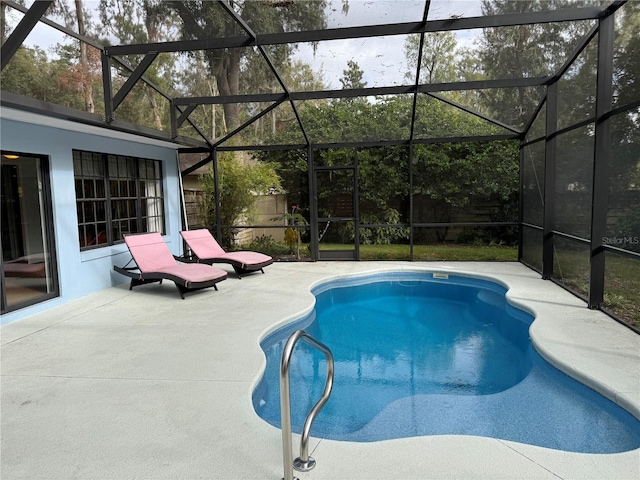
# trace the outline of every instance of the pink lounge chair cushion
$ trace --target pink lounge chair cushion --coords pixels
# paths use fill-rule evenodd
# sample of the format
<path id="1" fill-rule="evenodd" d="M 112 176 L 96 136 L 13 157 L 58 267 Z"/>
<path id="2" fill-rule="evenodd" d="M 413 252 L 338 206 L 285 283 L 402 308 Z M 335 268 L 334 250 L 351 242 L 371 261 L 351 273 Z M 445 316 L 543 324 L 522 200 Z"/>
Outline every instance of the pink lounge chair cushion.
<path id="1" fill-rule="evenodd" d="M 208 265 L 200 264 L 178 264 L 166 244 L 159 233 L 150 233 L 148 234 L 130 235 L 125 237 L 125 241 L 138 268 L 142 274 L 147 273 L 161 273 L 175 276 L 184 280 L 187 286 L 191 283 L 204 282 L 226 277 L 227 273 L 223 270 Z"/>
<path id="2" fill-rule="evenodd" d="M 125 241 L 136 264 L 141 272 L 146 273 L 156 272 L 178 265 L 166 244 L 159 233 L 149 233 L 147 234 L 131 235 L 125 236 Z"/>
<path id="3" fill-rule="evenodd" d="M 245 267 L 251 265 L 262 264 L 273 259 L 269 256 L 258 252 L 246 251 L 242 251 L 226 252 L 218 243 L 207 229 L 198 229 L 191 231 L 184 231 L 180 232 L 183 237 L 193 252 L 199 259 L 206 260 L 215 259 L 228 260 L 240 263 Z"/>
<path id="4" fill-rule="evenodd" d="M 159 273 L 171 275 L 185 280 L 185 286 L 189 287 L 191 284 L 210 281 L 228 276 L 226 271 L 204 264 L 178 264 L 174 262 L 174 266 L 164 268 L 159 271 Z"/>
<path id="5" fill-rule="evenodd" d="M 207 229 L 198 229 L 196 230 L 180 232 L 182 236 L 196 256 L 201 259 L 218 258 L 226 253 Z"/>
<path id="6" fill-rule="evenodd" d="M 244 251 L 237 251 L 233 252 L 229 252 L 215 258 L 227 259 L 238 262 L 246 266 L 257 264 L 261 264 L 270 260 L 272 260 L 270 256 L 258 252 Z"/>

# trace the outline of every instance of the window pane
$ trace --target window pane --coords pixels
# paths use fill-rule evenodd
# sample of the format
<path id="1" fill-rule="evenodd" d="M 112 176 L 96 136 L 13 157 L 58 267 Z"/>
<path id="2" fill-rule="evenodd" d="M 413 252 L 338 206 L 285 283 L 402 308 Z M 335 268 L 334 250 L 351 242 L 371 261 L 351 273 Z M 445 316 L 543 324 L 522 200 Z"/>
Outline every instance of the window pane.
<path id="1" fill-rule="evenodd" d="M 109 167 L 109 171 L 108 173 L 111 178 L 114 178 L 118 176 L 118 168 L 117 157 L 110 155 L 108 158 Z"/>
<path id="2" fill-rule="evenodd" d="M 85 226 L 79 226 L 78 229 L 79 241 L 81 249 L 82 248 L 86 247 L 88 242 L 87 241 L 85 230 Z"/>
<path id="3" fill-rule="evenodd" d="M 124 181 L 120 181 L 119 184 L 119 196 L 122 197 L 128 197 L 129 195 L 128 186 L 128 182 Z"/>
<path id="4" fill-rule="evenodd" d="M 96 229 L 94 224 L 89 224 L 85 226 L 86 238 L 86 246 L 94 246 L 96 237 Z"/>
<path id="5" fill-rule="evenodd" d="M 113 241 L 123 240 L 122 239 L 122 233 L 120 227 L 120 223 L 119 221 L 116 221 L 112 222 L 112 231 Z"/>
<path id="6" fill-rule="evenodd" d="M 100 177 L 104 177 L 105 172 L 104 171 L 104 162 L 102 158 L 102 155 L 96 154 L 93 159 L 93 163 L 94 173 L 95 175 Z"/>
<path id="7" fill-rule="evenodd" d="M 96 225 L 97 233 L 97 244 L 103 245 L 108 243 L 107 232 L 107 227 L 106 223 L 99 223 Z"/>
<path id="8" fill-rule="evenodd" d="M 106 221 L 106 215 L 105 202 L 95 202 L 96 212 L 96 219 L 99 221 Z"/>
<path id="9" fill-rule="evenodd" d="M 76 178 L 75 182 L 75 186 L 76 198 L 84 198 L 83 191 L 83 181 Z"/>
<path id="10" fill-rule="evenodd" d="M 127 200 L 128 208 L 128 216 L 131 217 L 135 218 L 137 216 L 136 209 L 136 201 L 134 200 L 129 200 L 128 202 Z"/>
<path id="11" fill-rule="evenodd" d="M 95 198 L 96 194 L 95 196 L 94 180 L 90 179 L 86 179 L 88 180 L 84 180 L 84 194 L 85 198 Z"/>
<path id="12" fill-rule="evenodd" d="M 98 198 L 105 198 L 106 194 L 105 193 L 105 186 L 104 179 L 97 179 L 95 182 L 95 197 Z"/>
<path id="13" fill-rule="evenodd" d="M 84 214 L 85 222 L 93 222 L 96 220 L 95 216 L 94 207 L 92 202 L 85 202 L 84 205 Z"/>

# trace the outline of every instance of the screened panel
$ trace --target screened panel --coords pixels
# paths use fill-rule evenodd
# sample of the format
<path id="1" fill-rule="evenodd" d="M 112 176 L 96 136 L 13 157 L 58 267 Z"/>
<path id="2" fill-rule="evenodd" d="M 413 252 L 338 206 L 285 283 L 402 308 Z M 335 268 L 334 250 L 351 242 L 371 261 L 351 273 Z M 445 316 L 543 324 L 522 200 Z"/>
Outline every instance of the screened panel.
<path id="1" fill-rule="evenodd" d="M 558 82 L 558 130 L 595 117 L 598 43 L 598 35 L 596 35 Z"/>
<path id="2" fill-rule="evenodd" d="M 457 103 L 477 113 L 485 116 L 492 120 L 509 126 L 517 130 L 522 129 L 533 114 L 536 108 L 545 95 L 545 87 L 540 86 L 536 87 L 506 88 L 498 89 L 447 91 L 436 94 Z M 501 129 L 501 133 L 510 133 L 509 129 Z"/>
<path id="3" fill-rule="evenodd" d="M 354 188 L 355 182 L 353 170 L 328 170 L 328 171 L 316 171 L 316 181 L 318 192 L 317 204 L 318 212 L 318 216 L 322 218 L 344 218 L 351 219 L 355 217 L 356 207 L 354 200 Z"/>
<path id="4" fill-rule="evenodd" d="M 309 238 L 308 230 L 302 227 L 296 228 L 300 234 L 300 241 L 298 244 L 298 237 L 295 230 L 289 227 L 282 226 L 270 228 L 234 229 L 237 242 L 228 248 L 229 251 L 242 250 L 254 251 L 268 255 L 274 258 L 281 259 L 287 261 L 308 261 L 311 255 L 308 238 Z"/>
<path id="5" fill-rule="evenodd" d="M 328 101 L 309 100 L 296 102 L 299 113 L 308 136 L 312 143 L 372 142 L 408 139 L 410 135 L 411 113 L 411 96 L 406 95 L 379 99 L 375 97 L 359 97 Z"/>
<path id="6" fill-rule="evenodd" d="M 524 226 L 523 225 L 522 244 L 522 256 L 521 260 L 526 264 L 540 272 L 542 272 L 543 231 Z"/>
<path id="7" fill-rule="evenodd" d="M 503 141 L 484 143 L 476 142 L 450 143 L 434 145 L 418 145 L 414 146 L 413 169 L 413 222 L 418 223 L 449 222 L 491 222 L 518 221 L 518 207 L 519 159 L 517 142 Z"/>
<path id="8" fill-rule="evenodd" d="M 583 298 L 587 298 L 589 291 L 590 265 L 590 247 L 588 243 L 586 244 L 557 236 L 554 236 L 553 267 L 553 273 L 552 277 L 569 289 Z"/>
<path id="9" fill-rule="evenodd" d="M 307 143 L 290 102 L 286 100 L 260 117 L 259 114 L 266 111 L 271 105 L 263 103 L 259 104 L 251 104 L 250 112 L 245 106 L 236 104 L 246 113 L 242 117 L 242 121 L 248 121 L 254 117 L 255 121 L 248 125 L 244 129 L 221 144 L 221 146 L 245 146 L 268 145 L 301 145 Z"/>
<path id="10" fill-rule="evenodd" d="M 517 0 L 500 1 L 499 6 L 492 5 L 487 7 L 482 0 L 431 0 L 431 5 L 429 11 L 429 20 L 463 17 L 469 17 L 493 15 L 503 13 L 524 13 L 532 11 L 540 11 L 561 9 L 566 8 L 566 4 L 562 2 L 542 1 L 538 2 Z M 584 5 L 588 6 L 609 5 L 608 0 L 587 0 L 579 2 L 575 1 L 573 3 L 577 8 Z"/>
<path id="11" fill-rule="evenodd" d="M 640 253 L 640 166 L 638 162 L 640 155 L 640 108 L 636 108 L 615 116 L 611 120 L 611 160 L 609 172 L 609 187 L 607 225 L 607 237 L 603 239 L 605 244 Z"/>
<path id="12" fill-rule="evenodd" d="M 526 134 L 526 142 L 532 141 L 539 138 L 545 137 L 546 133 L 546 100 L 534 121 L 533 121 L 529 130 Z"/>
<path id="13" fill-rule="evenodd" d="M 255 159 L 271 161 L 277 175 L 279 176 L 281 188 L 284 196 L 283 200 L 284 205 L 277 207 L 278 214 L 281 208 L 285 213 L 291 213 L 291 209 L 294 205 L 299 208 L 303 216 L 310 221 L 309 206 L 309 192 L 308 155 L 307 150 L 281 150 L 269 152 L 265 151 L 251 153 Z M 268 209 L 272 212 L 272 206 Z M 279 216 L 275 215 L 271 218 Z M 271 220 L 267 224 L 271 224 Z"/>
<path id="14" fill-rule="evenodd" d="M 121 103 L 116 110 L 116 118 L 131 123 L 161 131 L 170 131 L 170 101 L 148 85 L 138 82 Z M 202 138 L 198 135 L 192 138 Z"/>
<path id="15" fill-rule="evenodd" d="M 539 141 L 524 147 L 524 153 L 521 192 L 521 197 L 523 216 L 523 222 L 531 224 L 541 226 L 543 225 L 544 208 L 544 189 L 545 149 L 545 141 Z"/>
<path id="16" fill-rule="evenodd" d="M 605 282 L 604 307 L 611 311 L 624 321 L 637 328 L 640 328 L 640 261 L 612 252 L 606 252 L 605 269 Z"/>
<path id="17" fill-rule="evenodd" d="M 637 19 L 640 15 L 640 2 L 631 1 L 624 4 L 616 13 L 616 29 L 614 39 L 613 69 L 614 106 L 626 105 L 640 98 L 640 65 L 638 61 L 640 57 L 640 23 Z"/>
<path id="18" fill-rule="evenodd" d="M 429 96 L 420 95 L 416 107 L 415 130 L 415 139 L 441 138 L 465 136 L 476 136 L 513 134 L 513 132 L 437 99 Z"/>
<path id="19" fill-rule="evenodd" d="M 485 227 L 419 227 L 414 229 L 414 241 L 413 256 L 414 260 L 442 260 L 465 261 L 517 261 L 517 248 L 507 243 L 500 245 L 494 231 Z M 505 232 L 504 241 L 510 242 L 515 232 Z"/>
<path id="20" fill-rule="evenodd" d="M 555 229 L 559 231 L 584 238 L 590 238 L 594 147 L 593 124 L 570 131 L 557 137 L 556 167 L 555 171 L 556 181 Z"/>
<path id="21" fill-rule="evenodd" d="M 394 225 L 408 222 L 409 188 L 409 153 L 407 147 L 384 147 L 361 149 L 357 151 L 358 173 L 359 211 L 361 224 L 377 224 Z M 361 241 L 363 243 L 388 243 L 409 238 L 406 228 L 390 226 L 367 231 Z"/>
<path id="22" fill-rule="evenodd" d="M 326 89 L 343 89 L 407 85 L 415 83 L 415 68 L 411 69 L 404 55 L 400 53 L 411 35 L 392 35 L 385 36 L 338 40 L 327 40 L 315 43 L 298 43 L 291 55 L 292 61 L 305 63 L 318 77 L 315 82 L 308 81 L 291 84 L 299 91 Z M 321 85 L 317 84 L 321 78 Z"/>
<path id="23" fill-rule="evenodd" d="M 361 261 L 378 260 L 402 260 L 406 261 L 411 259 L 410 255 L 411 251 L 408 241 L 397 240 L 390 243 L 382 243 L 373 241 L 376 239 L 382 239 L 386 240 L 389 236 L 389 227 L 367 228 L 362 226 L 359 231 L 360 236 L 359 255 Z"/>
<path id="24" fill-rule="evenodd" d="M 71 42 L 62 38 L 47 50 L 47 46 L 40 43 L 41 38 L 58 38 L 53 28 L 45 27 L 53 33 L 42 32 L 42 24 L 38 24 L 29 35 L 24 43 L 10 60 L 0 75 L 0 83 L 4 91 L 82 111 L 104 115 L 104 100 L 99 49 L 87 45 L 87 62 L 82 66 L 79 56 L 70 55 L 65 52 L 79 52 L 79 41 Z M 64 61 L 59 59 L 60 54 L 69 58 Z"/>

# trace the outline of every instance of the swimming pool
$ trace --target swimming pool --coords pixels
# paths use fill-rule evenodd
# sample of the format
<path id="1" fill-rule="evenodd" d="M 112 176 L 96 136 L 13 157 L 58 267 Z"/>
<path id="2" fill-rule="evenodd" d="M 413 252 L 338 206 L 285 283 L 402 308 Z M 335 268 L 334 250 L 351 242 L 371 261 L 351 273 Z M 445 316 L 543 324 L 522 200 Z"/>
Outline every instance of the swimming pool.
<path id="1" fill-rule="evenodd" d="M 263 419 L 276 426 L 280 425 L 279 394 L 279 363 L 284 341 L 293 330 L 302 328 L 332 349 L 336 363 L 334 389 L 331 398 L 314 423 L 312 435 L 316 437 L 365 442 L 412 436 L 455 434 L 491 437 L 563 450 L 590 453 L 609 453 L 631 450 L 640 447 L 640 422 L 612 402 L 554 368 L 538 355 L 528 338 L 528 329 L 533 317 L 505 302 L 505 287 L 493 282 L 465 276 L 429 274 L 418 272 L 396 272 L 344 279 L 323 284 L 312 290 L 318 300 L 313 312 L 267 336 L 261 343 L 268 359 L 265 374 L 253 393 L 254 408 Z M 294 431 L 299 431 L 306 415 L 322 392 L 326 370 L 323 356 L 301 343 L 295 349 L 291 364 L 292 420 Z"/>

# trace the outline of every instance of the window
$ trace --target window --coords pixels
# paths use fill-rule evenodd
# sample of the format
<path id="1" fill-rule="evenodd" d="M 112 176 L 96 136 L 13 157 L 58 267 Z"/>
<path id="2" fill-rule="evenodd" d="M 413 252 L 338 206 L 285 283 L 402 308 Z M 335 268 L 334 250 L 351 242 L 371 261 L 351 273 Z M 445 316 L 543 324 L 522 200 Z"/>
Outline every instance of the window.
<path id="1" fill-rule="evenodd" d="M 149 232 L 164 233 L 164 218 L 161 161 L 73 150 L 73 154 L 79 237 L 81 249 L 110 245 L 121 242 L 126 234 Z"/>

